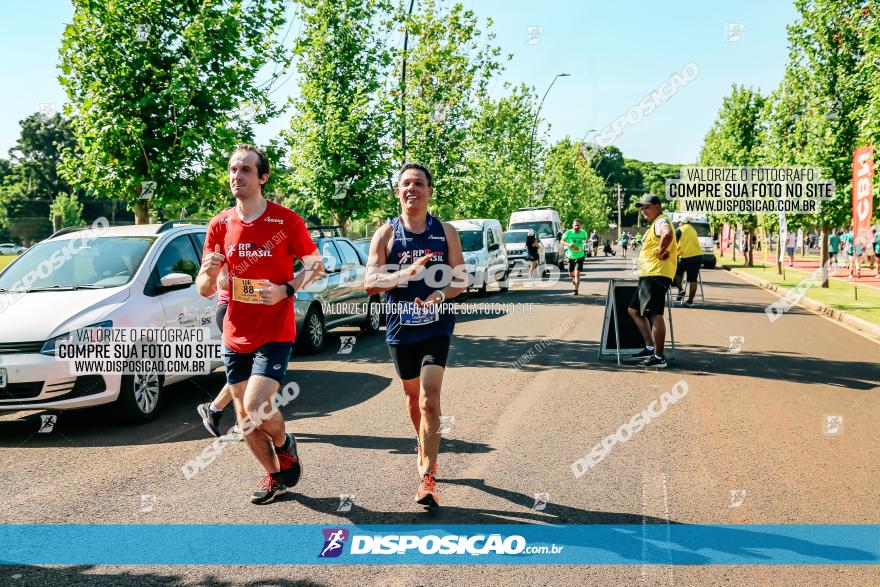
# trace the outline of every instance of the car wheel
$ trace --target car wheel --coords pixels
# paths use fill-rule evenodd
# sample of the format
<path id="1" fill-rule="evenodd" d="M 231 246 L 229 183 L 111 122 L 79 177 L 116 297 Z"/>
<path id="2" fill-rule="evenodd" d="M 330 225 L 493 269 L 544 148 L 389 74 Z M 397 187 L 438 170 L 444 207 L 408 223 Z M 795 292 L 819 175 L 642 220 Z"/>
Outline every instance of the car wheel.
<path id="1" fill-rule="evenodd" d="M 509 271 L 505 271 L 499 283 L 499 292 L 507 292 L 509 289 L 509 285 L 508 281 L 510 272 Z"/>
<path id="2" fill-rule="evenodd" d="M 297 345 L 304 353 L 317 353 L 323 348 L 325 336 L 325 328 L 323 314 L 313 305 L 309 310 L 303 324 L 303 332 L 297 336 Z"/>
<path id="3" fill-rule="evenodd" d="M 161 405 L 162 395 L 163 377 L 155 372 L 146 374 L 124 375 L 121 379 L 121 385 L 120 394 L 117 400 L 125 418 L 132 423 L 145 423 L 154 419 L 158 414 Z"/>
<path id="4" fill-rule="evenodd" d="M 369 299 L 367 318 L 366 321 L 361 325 L 361 329 L 364 334 L 372 335 L 378 333 L 380 330 L 382 322 L 382 312 L 380 306 L 380 299 L 377 295 Z"/>

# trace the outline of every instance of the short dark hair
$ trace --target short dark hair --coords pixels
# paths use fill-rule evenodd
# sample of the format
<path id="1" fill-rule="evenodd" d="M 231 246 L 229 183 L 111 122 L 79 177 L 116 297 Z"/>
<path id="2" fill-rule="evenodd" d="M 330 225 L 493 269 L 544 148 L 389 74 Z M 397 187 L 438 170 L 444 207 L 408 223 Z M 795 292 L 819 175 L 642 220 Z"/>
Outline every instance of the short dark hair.
<path id="1" fill-rule="evenodd" d="M 258 159 L 257 168 L 258 176 L 260 177 L 270 173 L 270 165 L 267 156 L 262 150 L 255 146 L 248 144 L 240 144 L 234 149 L 233 153 L 241 151 L 248 151 L 256 154 Z"/>
<path id="2" fill-rule="evenodd" d="M 410 169 L 416 169 L 422 171 L 426 177 L 428 186 L 429 187 L 433 188 L 433 175 L 429 168 L 424 164 L 417 162 L 405 162 L 398 171 L 398 180 L 397 182 L 399 185 L 400 179 L 404 172 Z"/>
<path id="3" fill-rule="evenodd" d="M 574 218 L 572 222 L 574 223 L 575 222 L 581 223 L 581 220 L 578 218 Z"/>

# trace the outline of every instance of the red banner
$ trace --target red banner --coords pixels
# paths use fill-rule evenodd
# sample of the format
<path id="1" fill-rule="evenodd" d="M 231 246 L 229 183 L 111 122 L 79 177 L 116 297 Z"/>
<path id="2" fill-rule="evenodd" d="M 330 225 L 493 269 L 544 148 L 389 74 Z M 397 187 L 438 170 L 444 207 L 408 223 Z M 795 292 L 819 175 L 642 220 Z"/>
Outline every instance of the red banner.
<path id="1" fill-rule="evenodd" d="M 722 254 L 728 248 L 730 240 L 730 236 L 731 228 L 730 224 L 724 222 L 722 229 L 720 248 Z"/>
<path id="2" fill-rule="evenodd" d="M 857 147 L 854 151 L 852 168 L 853 172 L 852 181 L 852 195 L 853 229 L 854 239 L 861 242 L 866 251 L 870 245 L 869 240 L 870 223 L 873 212 L 872 179 L 874 174 L 873 147 L 869 146 Z"/>

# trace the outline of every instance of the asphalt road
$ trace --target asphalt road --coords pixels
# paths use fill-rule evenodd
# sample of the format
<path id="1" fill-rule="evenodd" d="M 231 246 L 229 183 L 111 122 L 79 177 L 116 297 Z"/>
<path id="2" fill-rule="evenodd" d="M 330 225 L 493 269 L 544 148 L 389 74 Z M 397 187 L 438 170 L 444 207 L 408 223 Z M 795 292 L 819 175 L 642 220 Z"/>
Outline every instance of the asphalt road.
<path id="1" fill-rule="evenodd" d="M 597 357 L 608 277 L 627 275 L 630 264 L 614 257 L 588 261 L 582 295 L 572 297 L 567 279 L 551 289 L 521 288 L 474 297 L 471 302 L 534 303 L 531 313 L 466 317 L 459 320 L 444 384 L 442 410 L 455 421 L 443 441 L 438 485 L 444 508 L 431 516 L 412 503 L 417 483 L 413 433 L 382 337 L 358 337 L 351 355 L 338 355 L 339 335 L 358 334 L 353 330 L 335 330 L 322 355 L 294 357 L 288 377 L 300 385 L 301 395 L 284 409 L 288 428 L 298 436 L 305 474 L 294 495 L 260 508 L 247 499 L 262 474 L 243 444 L 226 445 L 223 456 L 190 481 L 184 480 L 180 467 L 210 442 L 195 412 L 196 404 L 209 400 L 222 386 L 222 373 L 169 387 L 163 413 L 157 421 L 140 427 L 123 426 L 104 410 L 61 414 L 52 434 L 37 434 L 40 413 L 18 413 L 0 417 L 0 519 L 3 523 L 386 524 L 456 523 L 603 524 L 788 524 L 880 524 L 880 437 L 875 426 L 880 409 L 880 346 L 825 319 L 796 308 L 771 324 L 763 310 L 776 297 L 720 270 L 704 271 L 706 306 L 673 311 L 676 363 L 660 372 Z M 656 585 L 880 585 L 879 566 L 686 566 L 682 565 L 556 566 L 349 566 L 178 566 L 0 567 L 1 585 L 338 585 L 554 585 L 573 584 Z M 688 394 L 578 480 L 569 465 L 679 381 L 687 383 Z M 518 371 L 508 367 L 554 331 L 562 334 Z M 355 495 L 350 512 L 338 512 L 341 494 Z M 544 510 L 533 509 L 536 492 L 550 494 Z M 731 352 L 731 336 L 743 337 L 740 352 Z"/>

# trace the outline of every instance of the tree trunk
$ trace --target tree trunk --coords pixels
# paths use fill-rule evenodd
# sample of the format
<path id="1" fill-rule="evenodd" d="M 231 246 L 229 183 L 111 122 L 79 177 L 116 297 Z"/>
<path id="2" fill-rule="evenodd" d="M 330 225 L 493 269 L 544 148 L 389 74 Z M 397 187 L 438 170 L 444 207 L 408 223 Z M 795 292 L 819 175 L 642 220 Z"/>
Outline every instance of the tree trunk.
<path id="1" fill-rule="evenodd" d="M 63 228 L 62 215 L 58 214 L 54 214 L 52 219 L 53 223 L 53 232 L 57 232 Z"/>
<path id="2" fill-rule="evenodd" d="M 138 200 L 135 204 L 134 208 L 135 216 L 135 224 L 149 224 L 149 209 L 147 200 Z"/>
<path id="3" fill-rule="evenodd" d="M 336 223 L 339 227 L 340 232 L 341 236 L 348 237 L 349 217 L 345 214 L 334 212 L 333 215 L 336 219 Z"/>
<path id="4" fill-rule="evenodd" d="M 820 253 L 820 267 L 825 267 L 829 258 L 829 253 L 828 242 L 830 229 L 827 223 L 823 223 L 821 228 Z M 824 271 L 822 273 L 822 281 L 821 288 L 829 288 L 828 272 Z"/>
<path id="5" fill-rule="evenodd" d="M 747 245 L 746 262 L 747 266 L 752 267 L 753 265 L 754 236 L 754 229 L 750 228 L 747 233 Z"/>

